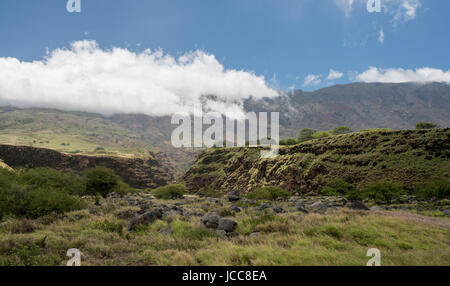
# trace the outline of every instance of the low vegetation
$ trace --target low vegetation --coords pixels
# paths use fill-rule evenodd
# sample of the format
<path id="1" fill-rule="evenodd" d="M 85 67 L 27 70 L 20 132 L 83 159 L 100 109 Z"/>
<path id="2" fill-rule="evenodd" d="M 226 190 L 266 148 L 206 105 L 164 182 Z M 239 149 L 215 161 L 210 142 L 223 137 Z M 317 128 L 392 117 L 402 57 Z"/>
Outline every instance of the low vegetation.
<path id="1" fill-rule="evenodd" d="M 185 193 L 187 192 L 187 188 L 183 185 L 179 184 L 172 184 L 166 186 L 160 187 L 153 190 L 153 194 L 156 198 L 160 199 L 171 200 L 182 198 Z"/>
<path id="2" fill-rule="evenodd" d="M 200 226 L 200 217 L 175 214 L 166 216 L 133 232 L 127 230 L 127 221 L 122 214 L 132 211 L 136 212 L 139 208 L 128 205 L 125 199 L 102 199 L 100 207 L 88 202 L 88 209 L 69 212 L 63 217 L 51 215 L 37 219 L 6 219 L 0 225 L 0 265 L 63 265 L 67 262 L 66 251 L 70 248 L 78 248 L 83 254 L 81 264 L 86 267 L 91 265 L 191 266 L 225 265 L 229 266 L 338 265 L 365 266 L 369 258 L 366 254 L 369 248 L 378 248 L 382 255 L 381 264 L 385 266 L 398 265 L 448 265 L 450 261 L 449 230 L 423 221 L 413 221 L 394 212 L 383 214 L 347 210 L 331 211 L 326 214 L 293 212 L 275 214 L 250 208 L 235 214 L 233 218 L 238 224 L 235 235 L 225 239 L 213 231 Z M 152 200 L 154 205 L 163 203 L 171 206 L 182 201 L 185 209 L 203 213 L 222 207 L 227 208 L 232 204 L 223 198 L 216 203 L 200 198 L 174 200 Z M 286 209 L 291 205 L 287 202 L 276 202 Z M 435 220 L 444 221 L 448 218 L 431 218 Z"/>
<path id="3" fill-rule="evenodd" d="M 275 186 L 267 186 L 265 187 L 259 188 L 251 192 L 246 196 L 248 197 L 246 198 L 256 200 L 254 199 L 263 200 L 275 200 L 281 198 L 286 198 L 290 196 L 290 193 L 283 189 L 283 188 Z"/>
<path id="4" fill-rule="evenodd" d="M 73 172 L 62 172 L 47 168 L 38 168 L 34 169 L 20 169 L 14 172 L 4 169 L 0 169 L 0 219 L 5 217 L 30 218 L 36 218 L 55 213 L 60 214 L 84 208 L 86 205 L 80 196 L 100 194 L 104 196 L 110 192 L 125 193 L 133 190 L 130 187 L 121 181 L 111 170 L 104 168 L 97 168 L 89 170 L 82 174 L 77 174 Z"/>

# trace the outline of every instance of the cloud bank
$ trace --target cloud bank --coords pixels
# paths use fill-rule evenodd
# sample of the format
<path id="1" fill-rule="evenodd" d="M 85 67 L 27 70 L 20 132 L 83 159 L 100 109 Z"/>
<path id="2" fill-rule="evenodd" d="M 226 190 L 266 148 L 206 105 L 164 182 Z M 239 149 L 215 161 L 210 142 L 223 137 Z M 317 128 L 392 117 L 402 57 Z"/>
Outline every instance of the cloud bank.
<path id="1" fill-rule="evenodd" d="M 360 74 L 356 75 L 356 80 L 364 82 L 377 82 L 392 83 L 415 82 L 423 83 L 430 82 L 443 82 L 450 83 L 450 70 L 445 71 L 438 69 L 425 67 L 416 69 L 415 70 L 398 68 L 396 69 L 393 68 L 389 69 L 381 69 L 374 67 L 370 67 L 369 69 Z"/>
<path id="2" fill-rule="evenodd" d="M 80 41 L 72 43 L 69 49 L 57 49 L 50 53 L 42 61 L 24 62 L 14 58 L 0 58 L 0 104 L 22 107 L 36 107 L 93 112 L 109 115 L 119 113 L 140 113 L 157 116 L 170 115 L 174 113 L 193 110 L 193 106 L 202 103 L 205 96 L 215 95 L 218 101 L 205 106 L 213 111 L 226 112 L 241 112 L 242 101 L 250 96 L 257 98 L 278 96 L 278 92 L 268 87 L 263 76 L 258 76 L 251 72 L 225 69 L 214 56 L 201 51 L 190 52 L 176 58 L 161 51 L 148 50 L 138 53 L 122 48 L 114 48 L 110 50 L 102 50 L 95 41 Z"/>

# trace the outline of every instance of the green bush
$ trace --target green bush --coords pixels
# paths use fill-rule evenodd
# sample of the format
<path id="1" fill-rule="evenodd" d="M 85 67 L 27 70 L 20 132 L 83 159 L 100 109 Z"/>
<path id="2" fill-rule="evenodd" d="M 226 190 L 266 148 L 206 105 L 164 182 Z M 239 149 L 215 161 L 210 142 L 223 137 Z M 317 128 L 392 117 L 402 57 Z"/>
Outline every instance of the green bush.
<path id="1" fill-rule="evenodd" d="M 378 202 L 384 202 L 390 204 L 392 200 L 406 194 L 401 184 L 385 180 L 379 180 L 381 181 L 374 182 L 366 186 L 365 191 L 365 195 L 370 198 Z"/>
<path id="2" fill-rule="evenodd" d="M 446 178 L 442 178 L 444 179 L 434 179 L 428 182 L 418 184 L 415 189 L 415 192 L 418 197 L 427 198 L 435 198 L 440 199 L 449 198 L 450 196 L 450 179 Z"/>
<path id="3" fill-rule="evenodd" d="M 286 198 L 290 196 L 290 193 L 283 189 L 283 188 L 275 186 L 265 186 L 267 187 L 259 188 L 251 192 L 246 196 L 248 199 L 259 200 L 275 200 L 279 198 Z"/>
<path id="4" fill-rule="evenodd" d="M 172 199 L 170 200 L 182 198 L 185 193 L 186 193 L 187 189 L 184 185 L 178 184 L 172 184 L 170 185 L 169 185 L 157 188 L 153 191 L 153 195 L 157 198 L 159 199 L 163 199 L 167 200 Z"/>
<path id="5" fill-rule="evenodd" d="M 424 122 L 418 122 L 415 127 L 417 128 L 415 129 L 432 129 L 437 127 L 437 125 L 432 123 Z"/>
<path id="6" fill-rule="evenodd" d="M 64 190 L 71 194 L 76 195 L 84 195 L 86 191 L 86 183 L 84 178 L 72 172 L 61 172 L 54 169 L 48 168 L 36 168 L 34 169 L 30 169 L 23 171 L 20 175 L 20 182 L 26 185 L 30 186 L 34 188 L 50 188 L 55 189 Z"/>
<path id="7" fill-rule="evenodd" d="M 335 128 L 330 132 L 335 135 L 351 133 L 351 129 L 349 127 L 345 126 L 340 126 Z"/>
<path id="8" fill-rule="evenodd" d="M 333 179 L 322 189 L 321 194 L 325 196 L 345 196 L 347 199 L 352 200 L 361 200 L 362 196 L 359 191 L 355 189 L 353 185 L 341 179 Z"/>
<path id="9" fill-rule="evenodd" d="M 298 138 L 300 142 L 308 141 L 313 139 L 312 135 L 317 132 L 315 130 L 307 128 L 303 128 L 305 129 L 300 130 L 298 134 Z"/>
<path id="10" fill-rule="evenodd" d="M 120 180 L 118 176 L 111 170 L 107 168 L 103 167 L 98 167 L 84 171 L 84 175 L 86 178 L 86 190 L 87 194 L 94 195 L 98 193 L 99 194 L 104 197 L 106 197 L 108 193 L 112 192 L 118 189 Z"/>
<path id="11" fill-rule="evenodd" d="M 298 144 L 300 142 L 295 138 L 287 138 L 289 139 L 280 140 L 280 145 L 285 146 L 289 146 Z"/>
<path id="12" fill-rule="evenodd" d="M 313 139 L 317 139 L 324 138 L 332 136 L 332 134 L 330 132 L 326 131 L 319 131 L 315 132 L 312 136 Z"/>
<path id="13" fill-rule="evenodd" d="M 31 189 L 30 187 L 14 184 L 6 189 L 0 189 L 0 218 L 7 216 L 35 218 L 54 213 L 60 214 L 80 209 L 84 207 L 83 202 L 78 198 L 69 194 L 65 191 L 53 189 Z"/>

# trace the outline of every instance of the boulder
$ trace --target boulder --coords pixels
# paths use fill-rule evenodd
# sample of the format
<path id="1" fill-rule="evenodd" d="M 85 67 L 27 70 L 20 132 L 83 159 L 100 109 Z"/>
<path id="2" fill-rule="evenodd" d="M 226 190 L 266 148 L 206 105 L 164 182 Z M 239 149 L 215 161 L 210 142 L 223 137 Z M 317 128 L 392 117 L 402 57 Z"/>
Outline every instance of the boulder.
<path id="1" fill-rule="evenodd" d="M 370 210 L 363 202 L 359 201 L 352 201 L 349 205 L 348 207 L 351 209 L 356 210 L 362 210 L 366 211 Z"/>
<path id="2" fill-rule="evenodd" d="M 241 212 L 241 209 L 238 207 L 234 205 L 233 204 L 230 208 L 231 211 L 236 212 L 236 213 Z"/>
<path id="3" fill-rule="evenodd" d="M 282 207 L 278 206 L 275 206 L 271 209 L 273 209 L 275 213 L 285 213 L 285 211 Z"/>
<path id="4" fill-rule="evenodd" d="M 208 212 L 202 219 L 202 223 L 208 228 L 216 229 L 217 228 L 219 224 L 220 216 L 215 212 Z"/>
<path id="5" fill-rule="evenodd" d="M 239 201 L 240 199 L 240 195 L 239 191 L 236 190 L 232 192 L 228 195 L 228 200 L 231 202 Z"/>
<path id="6" fill-rule="evenodd" d="M 141 215 L 139 215 L 135 217 L 130 221 L 128 229 L 130 231 L 135 231 L 138 225 L 147 225 L 152 223 L 158 219 L 162 219 L 162 214 L 161 210 L 157 209 L 152 209 Z"/>
<path id="7" fill-rule="evenodd" d="M 272 208 L 272 205 L 267 203 L 266 203 L 264 204 L 263 204 L 259 206 L 254 208 L 254 210 L 258 211 L 262 211 L 266 209 Z"/>
<path id="8" fill-rule="evenodd" d="M 223 218 L 219 220 L 218 227 L 219 230 L 223 230 L 227 232 L 227 233 L 232 232 L 234 231 L 237 226 L 237 223 L 234 221 L 229 219 L 225 219 Z"/>
<path id="9" fill-rule="evenodd" d="M 307 211 L 306 206 L 304 202 L 300 201 L 296 202 L 293 205 L 297 210 L 298 211 L 305 213 L 308 213 L 308 209 Z"/>
<path id="10" fill-rule="evenodd" d="M 444 215 L 449 216 L 450 216 L 450 210 L 444 210 L 443 213 Z"/>
<path id="11" fill-rule="evenodd" d="M 371 207 L 368 209 L 371 211 L 379 211 L 383 210 L 383 208 L 379 206 L 376 205 Z"/>

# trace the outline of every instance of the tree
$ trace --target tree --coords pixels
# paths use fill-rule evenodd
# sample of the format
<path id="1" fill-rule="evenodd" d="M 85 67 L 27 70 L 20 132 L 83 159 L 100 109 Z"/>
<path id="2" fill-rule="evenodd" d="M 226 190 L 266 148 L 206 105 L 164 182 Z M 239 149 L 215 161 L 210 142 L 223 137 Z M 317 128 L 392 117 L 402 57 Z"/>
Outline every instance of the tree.
<path id="1" fill-rule="evenodd" d="M 317 132 L 315 130 L 307 128 L 306 128 L 299 130 L 298 138 L 300 142 L 308 141 L 313 139 L 312 135 Z"/>
<path id="2" fill-rule="evenodd" d="M 88 194 L 93 195 L 99 194 L 104 197 L 109 193 L 115 190 L 119 185 L 120 181 L 118 177 L 114 172 L 114 171 L 104 167 L 98 167 L 85 171 L 85 176 L 87 180 L 86 185 L 86 190 Z"/>
<path id="3" fill-rule="evenodd" d="M 432 129 L 437 127 L 437 125 L 432 123 L 426 122 L 418 122 L 416 125 L 416 129 Z"/>
<path id="4" fill-rule="evenodd" d="M 349 127 L 345 126 L 341 126 L 334 128 L 331 133 L 335 135 L 344 134 L 350 133 L 351 131 L 351 129 Z"/>

